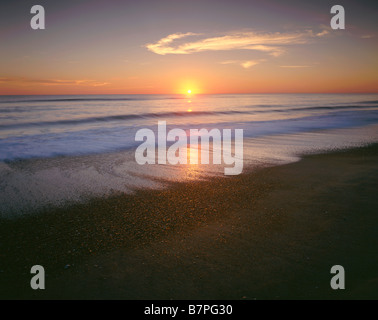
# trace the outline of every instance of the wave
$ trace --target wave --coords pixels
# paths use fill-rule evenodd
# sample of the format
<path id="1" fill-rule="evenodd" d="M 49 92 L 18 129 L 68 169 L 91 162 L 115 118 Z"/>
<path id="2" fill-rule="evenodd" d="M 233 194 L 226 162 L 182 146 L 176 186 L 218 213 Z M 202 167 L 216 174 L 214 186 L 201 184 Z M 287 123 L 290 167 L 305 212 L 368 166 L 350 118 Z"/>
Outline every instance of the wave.
<path id="1" fill-rule="evenodd" d="M 157 97 L 148 96 L 144 95 L 143 97 L 139 96 L 136 96 L 132 98 L 128 97 L 129 98 L 116 98 L 118 97 L 110 98 L 74 98 L 70 98 L 38 99 L 32 99 L 26 100 L 28 99 L 8 100 L 0 100 L 0 103 L 33 103 L 38 102 L 36 103 L 47 102 L 105 102 L 128 101 L 132 101 L 155 100 L 160 100 L 183 99 L 187 99 L 182 96 L 176 96 L 178 97 L 173 96 L 165 97 L 161 96 Z"/>
<path id="2" fill-rule="evenodd" d="M 358 103 L 372 104 L 378 104 L 378 100 L 369 100 L 367 101 L 362 101 Z"/>
<path id="3" fill-rule="evenodd" d="M 188 117 L 205 116 L 237 115 L 252 115 L 256 114 L 277 112 L 282 113 L 286 112 L 287 113 L 301 111 L 338 111 L 345 110 L 368 109 L 376 109 L 378 106 L 362 106 L 355 105 L 351 106 L 324 106 L 302 107 L 285 108 L 277 109 L 266 108 L 266 110 L 240 110 L 218 111 L 191 111 L 171 112 L 149 113 L 115 115 L 100 117 L 92 117 L 73 119 L 66 119 L 54 121 L 25 122 L 21 122 L 10 124 L 4 124 L 0 125 L 0 129 L 19 128 L 39 126 L 68 125 L 86 124 L 91 123 L 117 121 L 126 120 L 162 118 Z"/>
<path id="4" fill-rule="evenodd" d="M 230 114 L 247 113 L 249 112 L 237 111 L 221 111 L 217 112 L 199 111 L 195 111 L 193 112 L 175 112 L 153 113 L 132 114 L 118 115 L 109 116 L 103 117 L 92 117 L 76 119 L 70 119 L 54 121 L 32 122 L 17 123 L 15 124 L 1 125 L 0 128 L 5 128 L 24 127 L 31 126 L 52 125 L 83 124 L 87 123 L 100 122 L 104 122 L 122 120 L 142 119 L 153 118 L 167 118 L 174 117 L 197 116 L 211 115 L 222 114 Z"/>
<path id="5" fill-rule="evenodd" d="M 77 130 L 66 130 L 62 132 L 54 132 L 42 130 L 38 133 L 29 134 L 25 131 L 18 135 L 9 136 L 4 139 L 0 138 L 0 161 L 10 161 L 21 159 L 91 154 L 100 154 L 122 150 L 126 150 L 138 145 L 140 143 L 135 141 L 135 134 L 139 129 L 146 128 L 156 132 L 156 123 L 148 123 L 135 124 L 127 127 L 117 124 L 95 128 L 88 128 L 82 127 Z M 255 138 L 286 134 L 298 134 L 345 128 L 362 127 L 378 123 L 378 110 L 367 112 L 345 110 L 337 112 L 331 112 L 323 114 L 309 114 L 302 117 L 258 121 L 244 117 L 235 117 L 239 119 L 223 118 L 215 123 L 211 122 L 206 123 L 206 119 L 213 120 L 206 117 L 200 124 L 194 124 L 189 121 L 179 127 L 186 131 L 194 128 L 216 128 L 220 130 L 227 128 L 243 129 L 244 137 Z M 168 115 L 183 115 L 183 112 L 169 113 L 151 114 L 162 117 Z M 169 121 L 167 129 L 176 127 L 177 123 Z M 137 115 L 125 115 L 121 118 L 133 116 Z M 215 112 L 204 112 L 209 115 Z M 108 118 L 112 119 L 115 117 L 106 117 L 101 120 Z M 227 113 L 236 113 L 232 110 Z"/>
<path id="6" fill-rule="evenodd" d="M 162 100 L 189 99 L 184 95 L 177 94 L 165 95 L 142 95 L 134 94 L 136 95 L 118 96 L 113 95 L 105 97 L 103 96 L 86 96 L 82 97 L 78 96 L 74 97 L 63 97 L 51 96 L 51 99 L 47 96 L 44 98 L 40 98 L 39 96 L 4 96 L 0 98 L 5 98 L 9 98 L 5 100 L 0 99 L 0 104 L 5 103 L 28 103 L 59 102 L 106 102 L 129 101 L 134 101 L 157 100 Z M 364 101 L 354 102 L 357 104 L 378 104 L 378 100 L 366 100 Z M 224 95 L 212 95 L 212 98 L 222 98 Z M 13 97 L 16 99 L 11 99 Z"/>

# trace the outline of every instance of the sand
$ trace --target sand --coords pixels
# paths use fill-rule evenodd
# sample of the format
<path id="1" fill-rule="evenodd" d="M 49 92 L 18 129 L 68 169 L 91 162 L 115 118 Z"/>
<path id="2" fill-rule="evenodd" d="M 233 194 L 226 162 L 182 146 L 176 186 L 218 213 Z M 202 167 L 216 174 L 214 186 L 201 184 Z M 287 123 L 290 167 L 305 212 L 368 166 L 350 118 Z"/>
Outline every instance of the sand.
<path id="1" fill-rule="evenodd" d="M 208 181 L 184 183 L 174 183 L 164 190 L 141 190 L 132 195 L 120 195 L 63 208 L 50 209 L 32 216 L 0 221 L 0 298 L 5 299 L 378 299 L 378 145 L 367 147 L 319 155 L 306 156 L 299 162 L 260 170 L 234 177 L 214 178 Z M 36 264 L 44 266 L 46 271 L 46 290 L 33 291 L 30 287 L 30 267 Z M 332 290 L 330 286 L 332 265 L 343 265 L 346 275 L 346 290 Z"/>

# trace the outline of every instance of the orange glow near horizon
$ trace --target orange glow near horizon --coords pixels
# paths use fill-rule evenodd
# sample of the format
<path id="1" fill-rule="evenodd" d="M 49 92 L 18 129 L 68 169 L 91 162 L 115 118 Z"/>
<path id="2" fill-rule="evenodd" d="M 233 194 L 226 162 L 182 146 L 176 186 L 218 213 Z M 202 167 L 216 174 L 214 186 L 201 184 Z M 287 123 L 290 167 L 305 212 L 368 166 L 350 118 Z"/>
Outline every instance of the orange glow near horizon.
<path id="1" fill-rule="evenodd" d="M 191 100 L 198 94 L 271 93 L 372 93 L 377 92 L 378 85 L 378 81 L 373 77 L 366 74 L 365 79 L 361 76 L 351 79 L 345 74 L 343 81 L 338 81 L 336 76 L 330 75 L 326 78 L 318 79 L 312 78 L 310 74 L 299 77 L 295 74 L 291 75 L 281 74 L 278 72 L 274 75 L 268 72 L 264 74 L 242 75 L 237 79 L 227 79 L 227 75 L 221 75 L 216 79 L 209 77 L 204 77 L 203 83 L 207 86 L 197 85 L 192 81 L 189 87 L 185 82 L 175 85 L 173 81 L 163 79 L 160 83 L 150 85 L 150 80 L 146 86 L 140 79 L 133 82 L 129 80 L 118 79 L 106 85 L 64 84 L 48 85 L 31 81 L 23 82 L 23 78 L 19 81 L 0 82 L 0 95 L 63 95 L 102 94 L 178 94 L 186 97 Z M 311 80 L 312 86 L 308 86 Z"/>
<path id="2" fill-rule="evenodd" d="M 208 90 L 203 90 L 203 85 L 200 83 L 203 81 L 200 81 L 194 78 L 190 79 L 186 79 L 177 81 L 175 82 L 177 83 L 175 93 L 181 94 L 185 94 L 188 98 L 192 97 L 196 94 L 204 94 L 211 93 L 206 91 Z M 202 75 L 201 79 L 202 78 L 206 79 L 206 77 Z"/>
<path id="3" fill-rule="evenodd" d="M 330 72 L 325 64 L 306 68 L 282 68 L 266 64 L 266 65 L 256 66 L 249 69 L 244 69 L 239 66 L 229 65 L 210 64 L 195 73 L 185 67 L 161 74 L 160 65 L 149 69 L 148 74 L 136 70 L 128 78 L 120 71 L 115 71 L 111 78 L 105 73 L 99 73 L 98 77 L 77 76 L 74 69 L 71 74 L 64 77 L 55 76 L 47 69 L 41 69 L 41 77 L 0 77 L 0 95 L 39 95 L 69 95 L 92 94 L 178 94 L 193 100 L 196 95 L 207 94 L 261 93 L 362 93 L 377 92 L 378 84 L 377 75 L 372 73 L 372 69 L 367 70 L 357 69 L 353 64 L 342 68 L 337 72 Z M 181 77 L 182 74 L 190 74 L 188 78 Z"/>
<path id="4" fill-rule="evenodd" d="M 84 95 L 129 94 L 173 94 L 189 98 L 204 94 L 336 93 L 378 93 L 378 64 L 377 53 L 378 25 L 374 8 L 357 4 L 348 4 L 351 24 L 349 30 L 334 30 L 329 27 L 330 16 L 329 11 L 324 5 L 315 3 L 310 7 L 303 1 L 297 1 L 295 5 L 273 0 L 269 5 L 261 1 L 224 1 L 220 7 L 217 0 L 203 1 L 174 1 L 148 1 L 144 2 L 115 1 L 110 7 L 106 1 L 99 1 L 98 5 L 79 5 L 75 2 L 67 4 L 63 12 L 59 4 L 50 4 L 48 16 L 60 18 L 44 31 L 34 31 L 25 20 L 24 7 L 19 1 L 12 1 L 4 8 L 2 38 L 0 85 L 0 95 Z"/>

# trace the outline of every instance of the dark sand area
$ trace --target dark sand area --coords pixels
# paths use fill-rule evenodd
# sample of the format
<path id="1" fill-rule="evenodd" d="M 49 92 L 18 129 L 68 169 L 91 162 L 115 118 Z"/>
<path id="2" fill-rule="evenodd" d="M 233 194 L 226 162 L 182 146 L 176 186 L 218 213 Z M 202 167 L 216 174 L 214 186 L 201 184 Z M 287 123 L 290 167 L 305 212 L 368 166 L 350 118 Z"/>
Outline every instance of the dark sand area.
<path id="1" fill-rule="evenodd" d="M 66 208 L 50 210 L 39 214 L 14 220 L 0 220 L 0 298 L 65 299 L 332 299 L 378 299 L 378 145 L 368 147 L 319 155 L 307 156 L 299 162 L 260 170 L 252 173 L 191 183 L 177 183 L 164 190 L 142 190 L 133 195 L 120 195 Z M 44 266 L 46 271 L 46 290 L 33 291 L 30 287 L 30 267 L 36 264 Z M 334 291 L 330 286 L 330 270 L 333 265 L 343 265 L 346 275 L 346 289 Z"/>

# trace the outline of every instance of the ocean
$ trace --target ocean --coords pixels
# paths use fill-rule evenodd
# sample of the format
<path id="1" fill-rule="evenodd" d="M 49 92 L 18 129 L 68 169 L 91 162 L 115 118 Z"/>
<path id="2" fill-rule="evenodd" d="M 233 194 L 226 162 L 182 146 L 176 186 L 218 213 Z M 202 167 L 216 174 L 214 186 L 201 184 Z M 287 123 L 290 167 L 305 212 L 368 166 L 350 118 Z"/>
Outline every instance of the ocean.
<path id="1" fill-rule="evenodd" d="M 158 121 L 166 121 L 168 130 L 173 128 L 190 129 L 244 129 L 244 171 L 252 170 L 257 167 L 282 164 L 296 161 L 306 154 L 366 145 L 378 141 L 378 94 L 224 94 L 219 95 L 92 95 L 58 96 L 0 96 L 0 173 L 2 177 L 0 184 L 1 217 L 13 217 L 22 214 L 35 212 L 50 206 L 58 206 L 123 192 L 131 193 L 140 188 L 162 188 L 165 184 L 155 179 L 181 181 L 204 178 L 223 173 L 223 167 L 208 165 L 142 165 L 135 164 L 134 152 L 140 142 L 135 141 L 135 134 L 139 129 L 148 128 L 156 132 Z"/>

